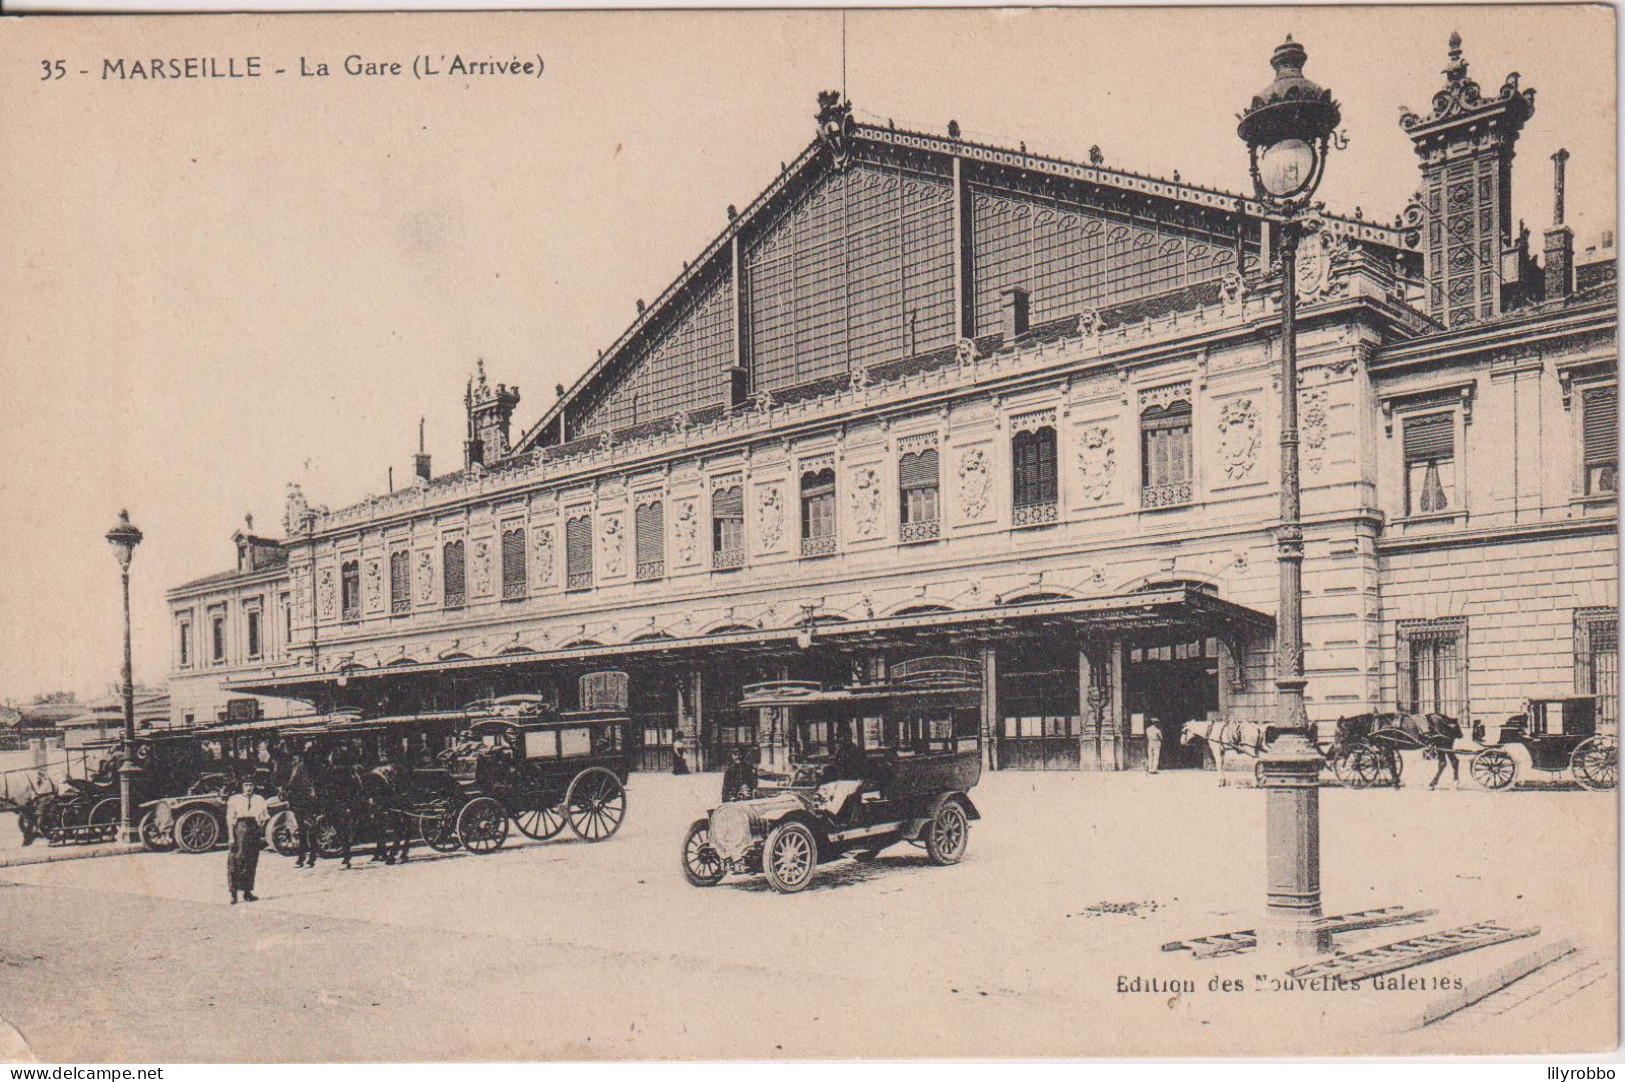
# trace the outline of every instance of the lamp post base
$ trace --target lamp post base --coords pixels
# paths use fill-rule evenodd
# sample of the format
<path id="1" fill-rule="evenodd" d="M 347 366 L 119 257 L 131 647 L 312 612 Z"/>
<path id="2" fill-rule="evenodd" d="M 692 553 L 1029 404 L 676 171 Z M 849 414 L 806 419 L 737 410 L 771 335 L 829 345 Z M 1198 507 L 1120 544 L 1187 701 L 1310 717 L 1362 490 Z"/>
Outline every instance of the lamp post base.
<path id="1" fill-rule="evenodd" d="M 1323 761 L 1307 730 L 1291 729 L 1280 733 L 1260 760 L 1260 782 L 1266 793 L 1267 901 L 1265 918 L 1259 928 L 1258 950 L 1275 955 L 1313 957 L 1327 952 L 1329 939 L 1322 922 L 1319 839 L 1319 776 Z"/>
<path id="2" fill-rule="evenodd" d="M 120 818 L 118 826 L 118 840 L 127 843 L 136 843 L 140 841 L 138 825 L 135 818 L 132 793 L 133 789 L 133 777 L 141 770 L 128 756 L 133 750 L 133 746 L 126 750 L 126 757 L 119 767 L 120 807 Z"/>

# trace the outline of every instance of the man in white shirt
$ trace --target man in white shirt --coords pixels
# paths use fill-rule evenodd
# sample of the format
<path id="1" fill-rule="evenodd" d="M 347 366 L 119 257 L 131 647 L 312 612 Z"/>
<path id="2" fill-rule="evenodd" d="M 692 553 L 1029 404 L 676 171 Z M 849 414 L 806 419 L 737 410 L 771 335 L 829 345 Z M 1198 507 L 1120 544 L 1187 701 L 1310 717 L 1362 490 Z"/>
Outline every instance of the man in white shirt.
<path id="1" fill-rule="evenodd" d="M 230 844 L 228 859 L 228 884 L 232 905 L 237 904 L 239 891 L 245 901 L 253 902 L 259 900 L 253 891 L 264 828 L 270 816 L 265 798 L 255 792 L 255 783 L 252 777 L 243 778 L 240 792 L 232 795 L 227 801 L 225 818 Z"/>

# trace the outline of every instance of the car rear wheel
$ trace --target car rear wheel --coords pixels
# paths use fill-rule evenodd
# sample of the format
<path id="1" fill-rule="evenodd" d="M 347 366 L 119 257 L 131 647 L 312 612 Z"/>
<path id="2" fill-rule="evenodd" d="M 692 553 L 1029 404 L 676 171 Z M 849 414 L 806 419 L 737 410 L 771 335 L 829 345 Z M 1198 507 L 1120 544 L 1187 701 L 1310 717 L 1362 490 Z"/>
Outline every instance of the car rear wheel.
<path id="1" fill-rule="evenodd" d="M 928 854 L 933 863 L 944 866 L 958 863 L 963 857 L 968 846 L 969 821 L 963 808 L 956 799 L 944 802 L 926 828 L 926 846 Z"/>
<path id="2" fill-rule="evenodd" d="M 276 853 L 282 856 L 295 855 L 299 849 L 299 832 L 301 826 L 292 810 L 282 810 L 272 817 L 267 834 L 269 844 Z"/>
<path id="3" fill-rule="evenodd" d="M 770 885 L 779 893 L 792 893 L 802 891 L 811 881 L 818 862 L 818 848 L 817 841 L 811 830 L 802 823 L 792 822 L 777 826 L 768 836 L 764 847 L 763 860 L 764 871 Z"/>
<path id="4" fill-rule="evenodd" d="M 691 825 L 685 837 L 682 853 L 683 871 L 688 883 L 698 887 L 714 886 L 722 880 L 727 868 L 709 841 L 709 819 L 701 818 Z"/>

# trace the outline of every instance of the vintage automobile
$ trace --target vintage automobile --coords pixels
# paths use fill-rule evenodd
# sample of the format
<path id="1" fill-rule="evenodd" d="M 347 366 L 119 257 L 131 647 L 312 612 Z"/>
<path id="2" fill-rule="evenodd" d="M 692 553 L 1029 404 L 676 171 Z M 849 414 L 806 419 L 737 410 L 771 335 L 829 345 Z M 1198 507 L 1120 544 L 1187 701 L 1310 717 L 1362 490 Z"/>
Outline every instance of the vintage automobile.
<path id="1" fill-rule="evenodd" d="M 1471 757 L 1470 772 L 1475 781 L 1490 790 L 1511 789 L 1521 769 L 1555 773 L 1569 768 L 1575 781 L 1588 790 L 1608 791 L 1617 787 L 1617 736 L 1597 732 L 1595 698 L 1587 695 L 1528 699 L 1525 710 L 1497 728 L 1480 724 L 1473 726 L 1473 742 L 1483 749 L 1460 749 Z"/>
<path id="2" fill-rule="evenodd" d="M 897 664 L 885 682 L 826 689 L 817 683 L 792 681 L 747 686 L 740 707 L 763 711 L 759 731 L 769 735 L 765 761 L 752 798 L 724 803 L 689 827 L 682 846 L 683 875 L 695 886 L 716 886 L 728 873 L 763 873 L 774 890 L 790 894 L 809 886 L 818 865 L 850 853 L 871 860 L 887 847 L 905 841 L 924 848 L 933 863 L 947 866 L 961 861 L 967 849 L 971 822 L 981 817 L 967 793 L 981 777 L 979 665 L 969 659 L 932 656 Z M 861 777 L 839 777 L 837 740 L 846 729 L 863 747 Z"/>
<path id="3" fill-rule="evenodd" d="M 120 797 L 117 772 L 122 752 L 122 739 L 92 742 L 86 750 L 105 752 L 101 768 L 85 779 L 70 778 L 57 795 L 39 801 L 36 811 L 39 832 L 52 844 L 110 840 L 117 835 Z M 164 792 L 185 788 L 193 784 L 205 767 L 195 729 L 163 729 L 138 732 L 132 745 L 134 761 L 140 769 L 131 776 L 133 801 L 137 806 Z"/>

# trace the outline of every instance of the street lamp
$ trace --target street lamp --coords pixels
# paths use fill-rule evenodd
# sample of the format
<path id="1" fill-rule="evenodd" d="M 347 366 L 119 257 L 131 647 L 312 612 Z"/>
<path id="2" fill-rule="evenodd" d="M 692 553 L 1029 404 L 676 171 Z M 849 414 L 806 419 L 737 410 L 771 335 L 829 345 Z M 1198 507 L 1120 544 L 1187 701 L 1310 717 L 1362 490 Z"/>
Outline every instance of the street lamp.
<path id="1" fill-rule="evenodd" d="M 1327 154 L 1341 119 L 1339 106 L 1329 92 L 1303 77 L 1306 51 L 1289 36 L 1270 58 L 1276 77 L 1239 116 L 1238 135 L 1246 143 L 1255 195 L 1277 232 L 1282 281 L 1281 519 L 1276 540 L 1279 572 L 1276 679 L 1279 716 L 1275 738 L 1261 759 L 1261 779 L 1266 791 L 1267 897 L 1266 922 L 1259 930 L 1259 946 L 1305 955 L 1324 950 L 1319 865 L 1319 775 L 1322 763 L 1308 722 L 1304 699 L 1302 564 L 1304 556 L 1300 490 L 1296 337 L 1296 255 L 1304 213 L 1323 176 Z"/>
<path id="2" fill-rule="evenodd" d="M 124 721 L 122 760 L 119 770 L 120 798 L 119 837 L 126 842 L 138 841 L 132 813 L 132 778 L 139 769 L 134 761 L 135 723 L 133 695 L 129 571 L 134 551 L 143 539 L 142 532 L 131 523 L 127 510 L 121 510 L 117 522 L 105 535 L 107 541 L 112 545 L 121 570 L 123 601 L 123 647 L 122 690 Z"/>

